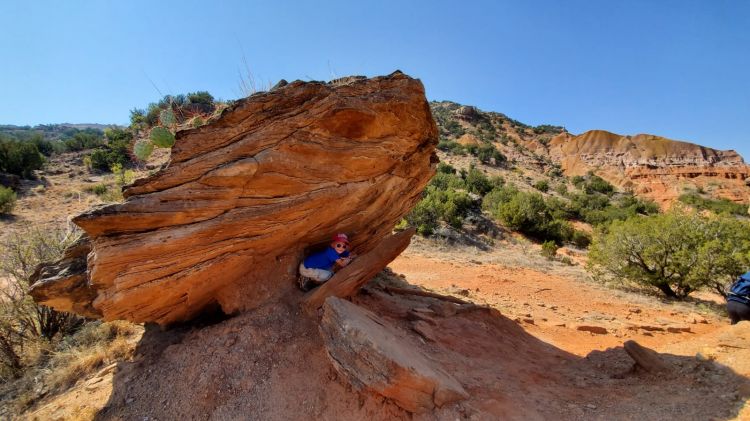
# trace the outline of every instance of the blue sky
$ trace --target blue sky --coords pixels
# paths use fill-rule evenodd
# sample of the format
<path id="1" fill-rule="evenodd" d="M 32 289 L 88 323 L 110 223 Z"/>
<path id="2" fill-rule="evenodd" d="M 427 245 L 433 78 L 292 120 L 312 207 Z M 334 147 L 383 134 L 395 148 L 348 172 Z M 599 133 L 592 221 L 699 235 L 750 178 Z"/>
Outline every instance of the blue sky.
<path id="1" fill-rule="evenodd" d="M 221 99 L 241 97 L 240 83 L 250 70 L 258 85 L 266 87 L 280 79 L 325 80 L 350 74 L 381 75 L 399 69 L 424 81 L 429 100 L 446 99 L 504 113 L 527 124 L 561 124 L 574 133 L 600 128 L 623 134 L 651 133 L 722 149 L 734 149 L 750 160 L 750 1 L 676 1 L 424 1 L 333 2 L 167 1 L 0 1 L 0 124 L 31 124 L 68 122 L 127 123 L 130 108 L 143 108 L 163 95 L 206 89 Z"/>

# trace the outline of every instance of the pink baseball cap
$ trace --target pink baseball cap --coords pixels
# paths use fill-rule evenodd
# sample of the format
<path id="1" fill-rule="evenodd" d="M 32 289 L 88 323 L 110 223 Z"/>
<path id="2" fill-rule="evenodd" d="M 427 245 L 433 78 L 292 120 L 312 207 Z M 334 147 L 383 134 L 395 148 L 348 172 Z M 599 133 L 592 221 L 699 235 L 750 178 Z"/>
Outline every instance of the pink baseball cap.
<path id="1" fill-rule="evenodd" d="M 339 234 L 335 234 L 332 238 L 332 242 L 343 242 L 348 244 L 349 242 L 349 240 L 346 234 L 342 233 L 337 233 Z"/>

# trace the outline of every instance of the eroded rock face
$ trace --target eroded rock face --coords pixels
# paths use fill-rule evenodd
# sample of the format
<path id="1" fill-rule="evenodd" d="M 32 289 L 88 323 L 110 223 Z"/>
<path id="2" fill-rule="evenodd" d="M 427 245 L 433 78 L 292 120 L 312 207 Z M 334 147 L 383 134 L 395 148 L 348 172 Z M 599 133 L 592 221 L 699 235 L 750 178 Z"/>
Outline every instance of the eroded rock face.
<path id="1" fill-rule="evenodd" d="M 709 191 L 715 197 L 720 197 L 740 202 L 745 201 L 748 192 L 746 181 L 750 179 L 750 168 L 735 151 L 722 151 L 694 144 L 651 135 L 624 136 L 601 130 L 592 130 L 577 136 L 567 133 L 558 134 L 549 142 L 549 155 L 552 160 L 559 163 L 567 176 L 582 175 L 592 170 L 615 185 L 668 206 L 688 189 L 700 188 Z"/>
<path id="2" fill-rule="evenodd" d="M 31 279 L 38 279 L 33 290 L 33 295 L 36 300 L 54 308 L 60 311 L 73 312 L 86 317 L 93 318 L 101 318 L 101 313 L 91 305 L 96 296 L 96 292 L 89 285 L 88 277 L 86 272 L 87 256 L 91 251 L 91 245 L 87 237 L 83 237 L 66 250 L 61 260 L 53 264 L 39 266 L 32 275 Z"/>
<path id="3" fill-rule="evenodd" d="M 350 302 L 334 297 L 329 297 L 323 306 L 324 312 L 320 325 L 320 331 L 330 358 L 336 369 L 358 389 L 371 391 L 392 399 L 401 407 L 411 412 L 423 412 L 465 399 L 469 396 L 460 383 L 405 340 L 397 335 L 392 328 L 373 313 Z"/>
<path id="4" fill-rule="evenodd" d="M 421 82 L 398 72 L 386 77 L 340 80 L 333 84 L 297 81 L 239 101 L 208 126 L 179 132 L 169 164 L 153 176 L 138 180 L 124 191 L 126 202 L 93 210 L 73 219 L 89 236 L 92 250 L 88 257 L 88 288 L 93 291 L 93 308 L 107 320 L 118 319 L 165 324 L 191 318 L 204 307 L 218 302 L 225 312 L 235 312 L 278 297 L 291 289 L 300 259 L 313 248 L 327 244 L 332 232 L 348 232 L 354 251 L 363 256 L 390 233 L 396 222 L 414 206 L 435 170 L 437 133 Z M 54 284 L 41 280 L 31 293 L 41 302 L 56 306 L 47 293 Z"/>

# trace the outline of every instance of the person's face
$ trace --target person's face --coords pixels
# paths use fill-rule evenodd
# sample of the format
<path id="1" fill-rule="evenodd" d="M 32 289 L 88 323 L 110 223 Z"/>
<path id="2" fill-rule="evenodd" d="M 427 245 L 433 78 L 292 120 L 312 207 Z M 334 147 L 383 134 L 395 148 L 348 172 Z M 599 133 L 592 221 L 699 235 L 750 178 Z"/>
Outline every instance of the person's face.
<path id="1" fill-rule="evenodd" d="M 348 244 L 345 243 L 345 242 L 338 241 L 336 242 L 331 243 L 331 245 L 335 250 L 338 254 L 344 253 L 343 252 L 348 248 Z"/>

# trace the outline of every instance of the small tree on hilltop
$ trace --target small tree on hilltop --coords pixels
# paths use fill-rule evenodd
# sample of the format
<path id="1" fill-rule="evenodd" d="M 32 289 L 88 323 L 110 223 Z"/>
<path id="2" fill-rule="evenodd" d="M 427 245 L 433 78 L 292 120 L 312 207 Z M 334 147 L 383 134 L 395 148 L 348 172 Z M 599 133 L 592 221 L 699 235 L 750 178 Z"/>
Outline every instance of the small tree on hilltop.
<path id="1" fill-rule="evenodd" d="M 605 229 L 599 229 L 594 236 L 589 255 L 589 268 L 599 275 L 606 274 L 622 280 L 627 280 L 657 288 L 669 297 L 684 298 L 694 291 L 707 286 L 715 288 L 719 293 L 724 294 L 726 284 L 746 270 L 750 261 L 750 224 L 725 215 L 708 216 L 679 209 L 675 209 L 667 213 L 645 217 L 640 216 L 632 217 L 624 221 L 615 221 Z"/>

